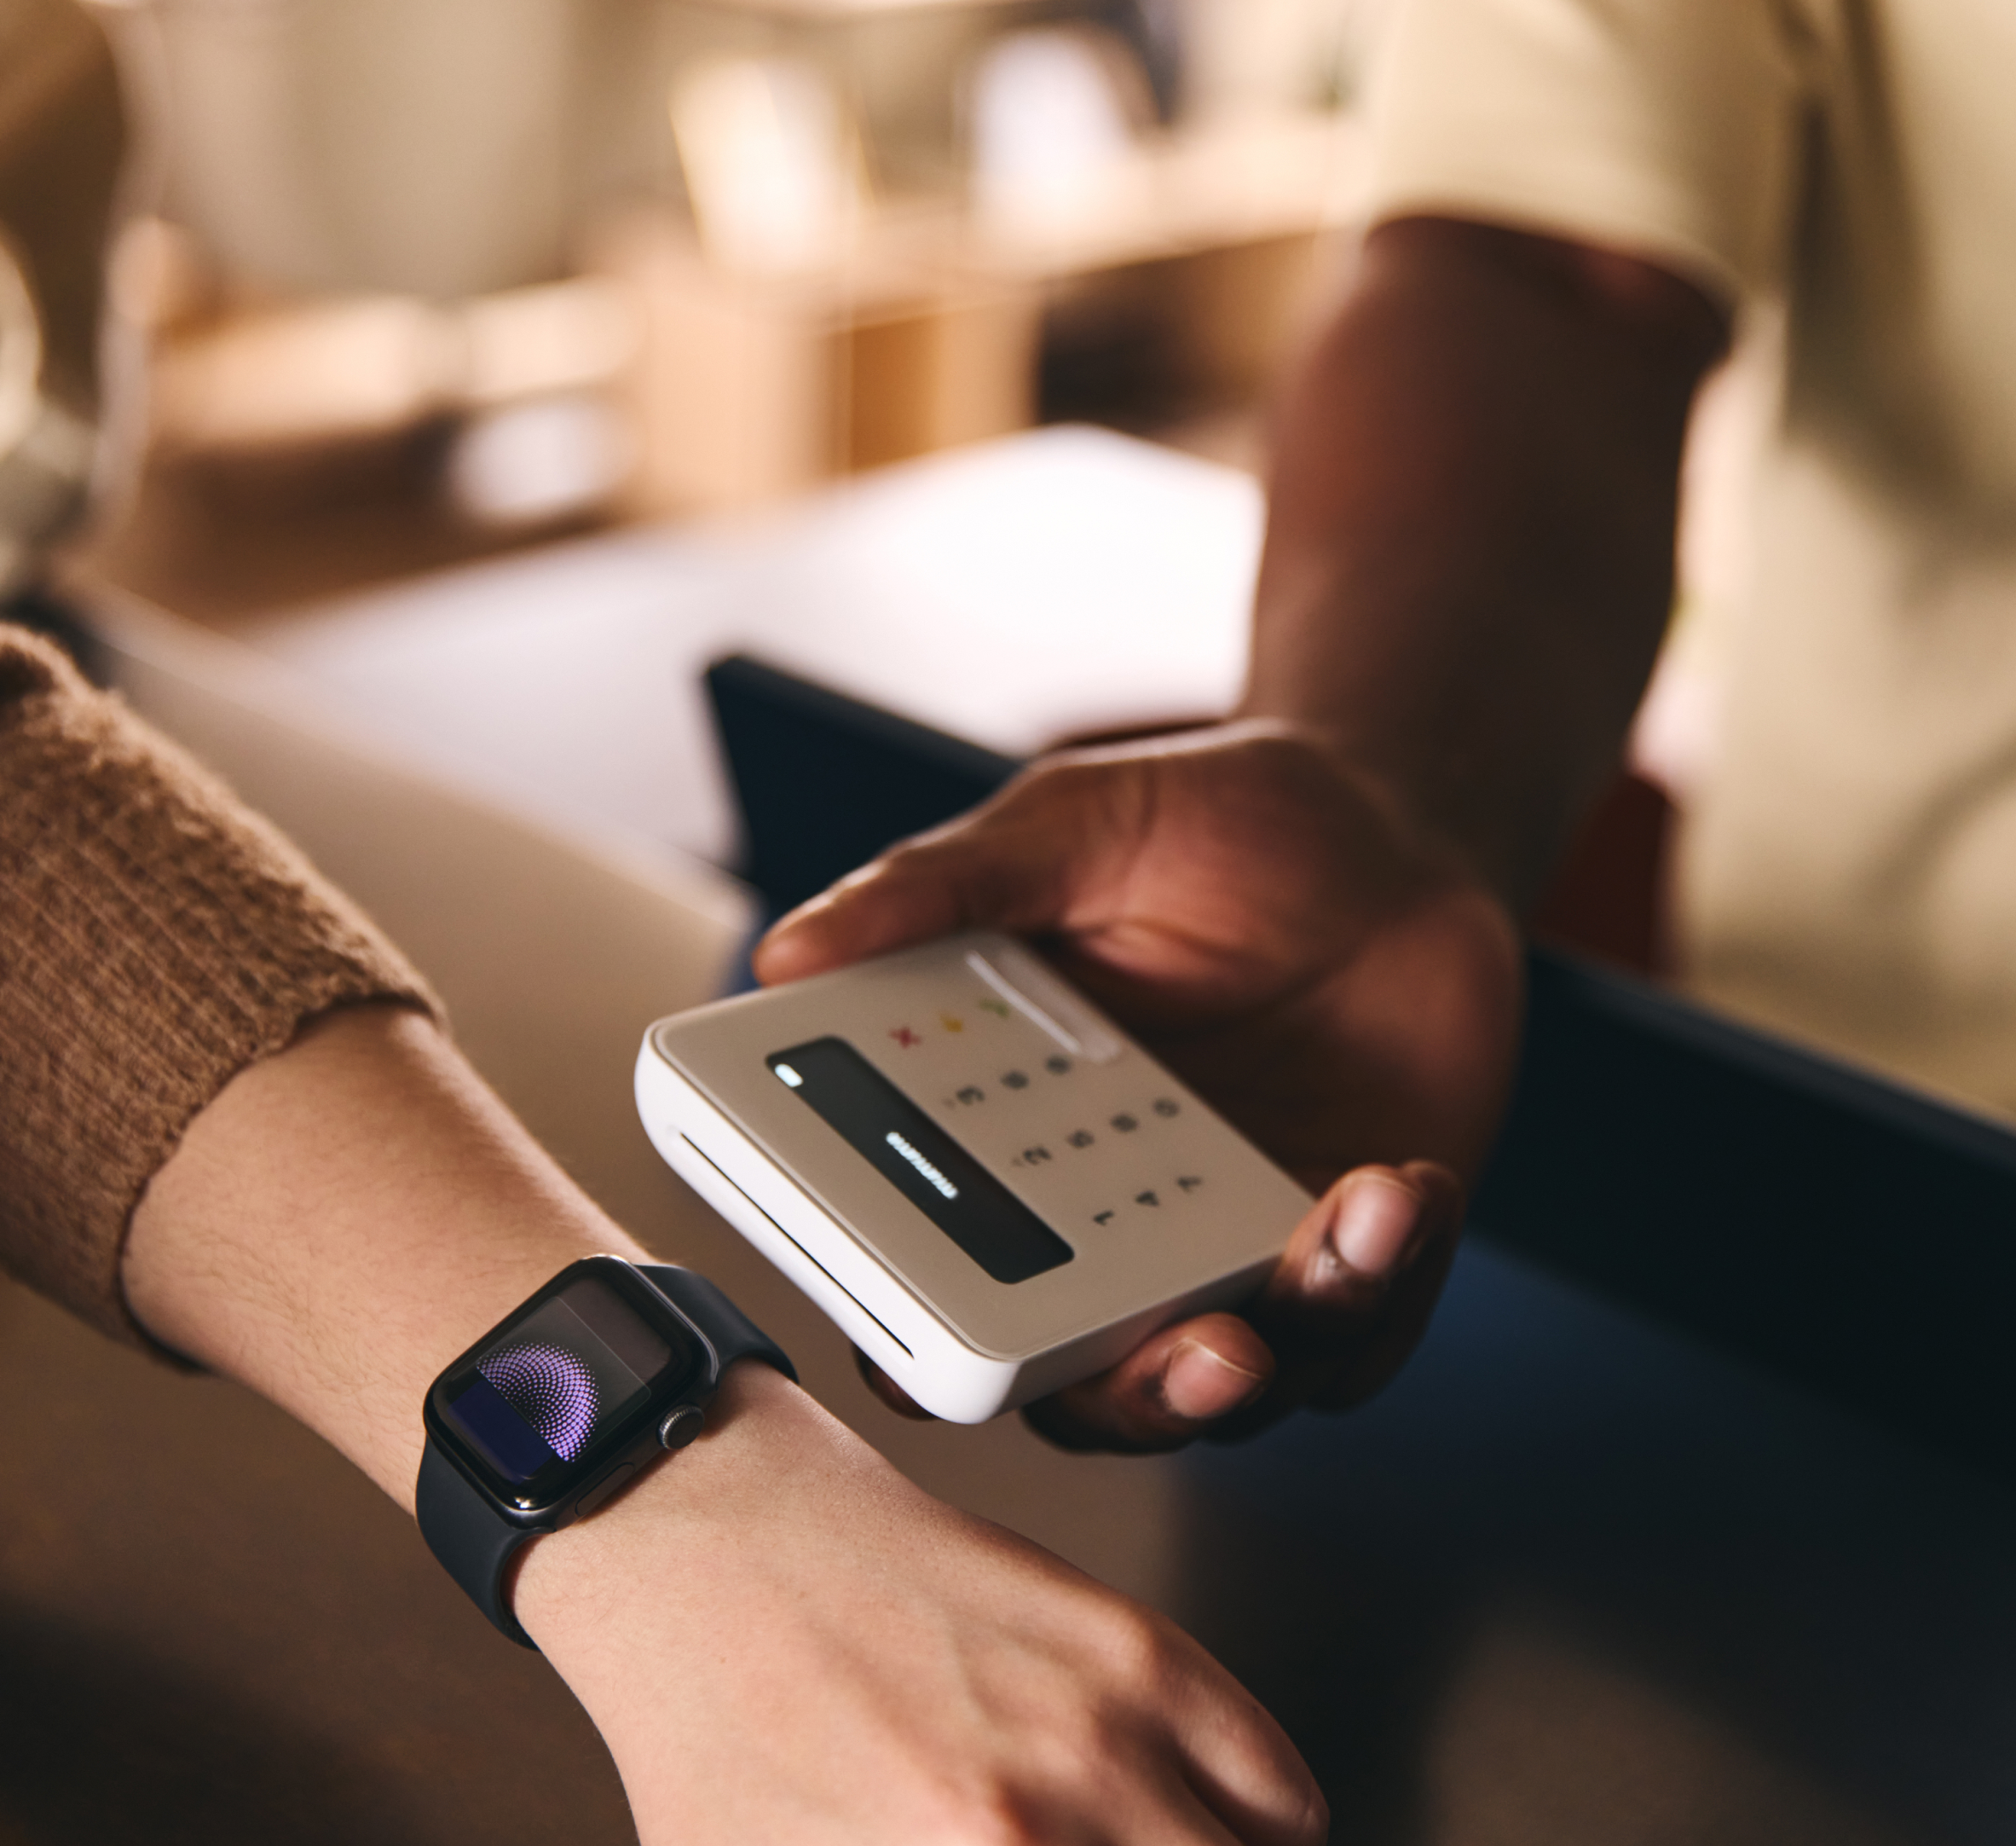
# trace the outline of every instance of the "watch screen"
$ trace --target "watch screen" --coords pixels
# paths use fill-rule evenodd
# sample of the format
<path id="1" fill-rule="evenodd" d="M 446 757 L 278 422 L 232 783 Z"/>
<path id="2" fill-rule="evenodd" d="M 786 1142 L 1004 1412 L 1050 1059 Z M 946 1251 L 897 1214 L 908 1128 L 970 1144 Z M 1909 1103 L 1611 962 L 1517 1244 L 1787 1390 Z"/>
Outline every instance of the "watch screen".
<path id="1" fill-rule="evenodd" d="M 455 1432 L 509 1484 L 523 1484 L 558 1464 L 577 1463 L 590 1454 L 598 1437 L 615 1427 L 650 1398 L 652 1387 L 674 1363 L 686 1370 L 696 1357 L 690 1348 L 676 1352 L 663 1332 L 651 1325 L 611 1287 L 592 1276 L 582 1276 L 528 1311 L 448 1383 L 441 1411 Z"/>

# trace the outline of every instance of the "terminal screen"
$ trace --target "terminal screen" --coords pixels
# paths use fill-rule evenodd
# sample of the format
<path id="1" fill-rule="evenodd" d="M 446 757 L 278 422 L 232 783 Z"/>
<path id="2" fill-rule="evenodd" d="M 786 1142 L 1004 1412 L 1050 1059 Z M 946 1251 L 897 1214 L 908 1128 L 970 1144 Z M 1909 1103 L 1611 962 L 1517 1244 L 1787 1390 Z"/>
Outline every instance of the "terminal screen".
<path id="1" fill-rule="evenodd" d="M 847 1042 L 831 1035 L 775 1053 L 765 1061 L 773 1073 L 994 1280 L 1006 1283 L 1023 1282 L 1072 1259 L 1072 1248 Z"/>

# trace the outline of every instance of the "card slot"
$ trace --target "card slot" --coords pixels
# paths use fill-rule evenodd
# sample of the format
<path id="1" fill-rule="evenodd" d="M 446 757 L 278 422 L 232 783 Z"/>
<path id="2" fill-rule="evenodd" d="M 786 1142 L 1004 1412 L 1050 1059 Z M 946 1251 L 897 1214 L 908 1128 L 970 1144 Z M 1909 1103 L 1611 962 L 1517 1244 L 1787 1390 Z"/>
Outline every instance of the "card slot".
<path id="1" fill-rule="evenodd" d="M 906 1343 L 828 1267 L 706 1152 L 683 1131 L 679 1137 L 727 1184 L 790 1243 L 895 1345 L 901 1349 L 906 1357 L 915 1359 L 913 1349 Z"/>

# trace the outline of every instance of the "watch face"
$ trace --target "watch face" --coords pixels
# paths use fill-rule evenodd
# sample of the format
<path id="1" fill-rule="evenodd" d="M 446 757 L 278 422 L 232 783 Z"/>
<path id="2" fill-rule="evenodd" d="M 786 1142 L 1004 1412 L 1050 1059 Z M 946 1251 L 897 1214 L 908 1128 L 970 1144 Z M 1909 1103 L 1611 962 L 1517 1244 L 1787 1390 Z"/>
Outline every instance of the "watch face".
<path id="1" fill-rule="evenodd" d="M 440 1378 L 429 1394 L 428 1420 L 483 1477 L 500 1500 L 525 1511 L 557 1507 L 654 1428 L 660 1412 L 703 1376 L 707 1360 L 702 1347 L 628 1266 L 608 1259 L 592 1259 L 563 1272 Z"/>

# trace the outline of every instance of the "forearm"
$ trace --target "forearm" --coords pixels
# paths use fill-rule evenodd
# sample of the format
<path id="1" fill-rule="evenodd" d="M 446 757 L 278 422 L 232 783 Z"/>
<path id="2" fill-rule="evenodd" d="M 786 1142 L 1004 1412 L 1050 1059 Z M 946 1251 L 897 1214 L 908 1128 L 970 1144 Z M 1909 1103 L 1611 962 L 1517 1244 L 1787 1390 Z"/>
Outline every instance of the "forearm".
<path id="1" fill-rule="evenodd" d="M 1692 392 L 1725 338 L 1722 316 L 1687 283 L 1632 260 L 1476 225 L 1413 218 L 1375 229 L 1345 304 L 1298 382 L 1279 428 L 1245 713 L 1316 726 L 1418 819 L 1444 836 L 1516 908 L 1529 900 L 1579 812 L 1608 773 L 1655 657 L 1670 605 L 1679 463 Z"/>
<path id="2" fill-rule="evenodd" d="M 568 1179 L 471 1072 L 430 1020 L 393 1007 L 348 1007 L 315 1021 L 287 1050 L 243 1070 L 195 1120 L 136 1211 L 123 1268 L 128 1301 L 142 1325 L 162 1342 L 267 1397 L 319 1432 L 409 1508 L 422 1446 L 421 1398 L 441 1368 L 567 1263 L 601 1251 L 640 1259 L 644 1251 Z"/>

